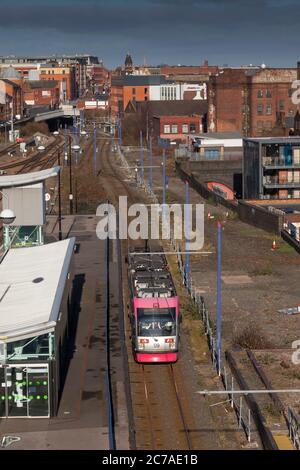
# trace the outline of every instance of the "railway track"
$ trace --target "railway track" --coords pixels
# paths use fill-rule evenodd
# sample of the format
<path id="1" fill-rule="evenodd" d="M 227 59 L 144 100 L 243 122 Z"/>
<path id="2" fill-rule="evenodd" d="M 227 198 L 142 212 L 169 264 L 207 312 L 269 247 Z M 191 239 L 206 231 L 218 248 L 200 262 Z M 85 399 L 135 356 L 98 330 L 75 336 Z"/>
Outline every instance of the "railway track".
<path id="1" fill-rule="evenodd" d="M 130 335 L 131 331 L 129 321 L 125 313 L 126 342 L 128 354 L 129 376 L 132 407 L 132 414 L 131 419 L 134 437 L 132 445 L 135 449 L 155 450 L 164 449 L 173 450 L 180 449 L 189 450 L 201 448 L 201 436 L 195 431 L 197 427 L 193 419 L 193 414 L 186 397 L 190 393 L 185 387 L 180 364 L 168 365 L 142 365 L 135 362 L 132 355 Z M 117 206 L 119 195 L 127 195 L 129 204 L 139 202 L 148 202 L 144 193 L 135 186 L 134 182 L 124 179 L 124 173 L 117 168 L 119 164 L 114 155 L 109 153 L 109 146 L 102 142 L 99 147 L 99 157 L 97 167 L 99 182 L 103 186 L 110 201 Z M 124 305 L 128 302 L 127 268 L 123 262 L 124 281 L 123 285 Z M 128 252 L 128 241 L 122 243 L 123 254 Z"/>
<path id="2" fill-rule="evenodd" d="M 63 148 L 63 143 L 60 141 L 59 143 L 55 142 L 52 143 L 48 146 L 43 154 L 39 153 L 35 154 L 34 156 L 30 157 L 25 160 L 21 160 L 0 166 L 0 170 L 10 170 L 20 168 L 15 172 L 18 174 L 26 172 L 29 172 L 33 170 L 44 169 L 52 165 L 57 159 L 57 150 Z"/>
<path id="3" fill-rule="evenodd" d="M 145 395 L 137 400 L 139 412 L 139 422 L 136 431 L 137 449 L 160 450 L 165 448 L 168 439 L 167 434 L 168 430 L 172 437 L 172 442 L 169 442 L 168 447 L 172 449 L 193 450 L 193 445 L 188 424 L 186 418 L 184 410 L 185 405 L 182 400 L 173 365 L 142 365 L 137 365 L 140 370 L 142 379 L 142 386 L 138 392 L 138 395 Z M 168 397 L 166 403 L 162 403 L 158 400 L 159 392 L 161 385 L 168 389 Z M 164 406 L 164 414 L 166 417 L 167 430 L 163 425 L 162 415 L 159 410 Z M 160 378 L 159 382 L 153 377 L 154 369 L 158 369 Z"/>

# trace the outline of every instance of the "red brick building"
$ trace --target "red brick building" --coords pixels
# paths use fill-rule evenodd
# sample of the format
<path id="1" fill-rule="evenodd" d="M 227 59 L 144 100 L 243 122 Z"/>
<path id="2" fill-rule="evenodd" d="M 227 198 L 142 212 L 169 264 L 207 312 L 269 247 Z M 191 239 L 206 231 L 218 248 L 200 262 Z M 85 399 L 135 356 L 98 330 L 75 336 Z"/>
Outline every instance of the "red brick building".
<path id="1" fill-rule="evenodd" d="M 184 75 L 209 75 L 218 73 L 219 67 L 217 66 L 209 66 L 208 61 L 204 61 L 203 65 L 196 66 L 176 65 L 167 65 L 161 66 L 160 70 L 161 74 L 168 77 Z"/>
<path id="2" fill-rule="evenodd" d="M 23 92 L 22 87 L 18 84 L 10 80 L 6 79 L 0 79 L 0 120 L 6 121 L 11 119 L 12 109 L 13 105 L 13 115 L 15 116 L 19 115 L 21 118 L 23 115 Z"/>
<path id="3" fill-rule="evenodd" d="M 60 98 L 60 85 L 58 81 L 42 80 L 38 80 L 34 81 L 26 81 L 23 88 L 24 94 L 24 101 L 26 105 L 33 106 L 41 105 L 48 106 L 52 108 L 55 108 L 59 106 Z"/>
<path id="4" fill-rule="evenodd" d="M 291 96 L 293 91 L 292 84 L 297 78 L 297 68 L 282 69 L 278 68 L 249 68 L 247 69 L 225 69 L 210 77 L 208 85 L 208 132 L 223 132 L 240 131 L 244 136 L 288 135 L 290 130 L 287 124 L 288 118 L 295 115 L 298 106 L 292 103 Z"/>
<path id="5" fill-rule="evenodd" d="M 158 137 L 173 140 L 177 140 L 183 142 L 188 142 L 188 134 L 193 133 L 199 133 L 203 132 L 203 115 L 194 115 L 190 116 L 153 116 L 153 133 L 154 137 Z"/>
<path id="6" fill-rule="evenodd" d="M 206 125 L 207 101 L 178 101 L 159 101 L 137 102 L 135 106 L 130 108 L 131 110 L 141 114 L 143 120 L 147 122 L 149 134 L 156 138 L 160 137 L 166 139 L 184 142 L 188 141 L 188 134 L 201 133 L 206 131 Z"/>
<path id="7" fill-rule="evenodd" d="M 93 64 L 87 66 L 88 88 L 92 94 L 99 93 L 103 91 L 107 91 L 109 88 L 110 78 L 110 74 L 109 70 L 104 67 L 103 64 Z"/>

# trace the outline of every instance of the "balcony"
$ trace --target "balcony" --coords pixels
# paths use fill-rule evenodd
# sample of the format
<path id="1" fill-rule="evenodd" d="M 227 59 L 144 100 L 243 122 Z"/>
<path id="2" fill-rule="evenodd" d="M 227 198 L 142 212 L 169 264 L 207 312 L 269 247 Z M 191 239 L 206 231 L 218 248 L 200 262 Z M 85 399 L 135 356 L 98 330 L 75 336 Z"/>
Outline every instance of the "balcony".
<path id="1" fill-rule="evenodd" d="M 271 189 L 274 188 L 287 188 L 285 189 L 291 188 L 300 189 L 300 182 L 299 178 L 293 178 L 288 180 L 287 178 L 280 178 L 277 176 L 264 176 L 263 179 L 263 183 L 264 187 Z"/>
<path id="2" fill-rule="evenodd" d="M 265 169 L 279 169 L 277 168 L 283 169 L 300 168 L 300 161 L 298 158 L 296 161 L 292 158 L 278 157 L 264 157 L 262 161 L 262 164 Z"/>

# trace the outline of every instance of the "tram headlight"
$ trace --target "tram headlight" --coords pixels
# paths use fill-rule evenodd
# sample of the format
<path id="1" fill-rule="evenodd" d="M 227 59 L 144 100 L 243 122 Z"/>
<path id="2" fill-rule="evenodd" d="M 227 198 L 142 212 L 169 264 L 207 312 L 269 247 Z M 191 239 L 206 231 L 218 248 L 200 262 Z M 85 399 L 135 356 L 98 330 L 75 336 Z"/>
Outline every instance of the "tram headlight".
<path id="1" fill-rule="evenodd" d="M 169 346 L 169 349 L 175 349 L 175 339 L 173 338 L 166 338 L 165 340 L 165 344 L 166 342 Z"/>
<path id="2" fill-rule="evenodd" d="M 141 338 L 138 340 L 139 348 L 141 349 L 145 349 L 145 345 L 149 343 L 149 339 Z"/>

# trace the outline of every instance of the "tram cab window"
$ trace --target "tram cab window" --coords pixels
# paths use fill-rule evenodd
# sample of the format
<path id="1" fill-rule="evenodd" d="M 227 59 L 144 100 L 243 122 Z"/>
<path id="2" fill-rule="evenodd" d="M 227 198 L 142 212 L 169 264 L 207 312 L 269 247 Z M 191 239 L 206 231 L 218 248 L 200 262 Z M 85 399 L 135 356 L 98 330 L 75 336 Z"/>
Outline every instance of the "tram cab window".
<path id="1" fill-rule="evenodd" d="M 137 311 L 137 320 L 138 336 L 176 336 L 176 312 L 175 308 L 147 309 L 149 308 L 143 309 L 139 308 Z"/>

